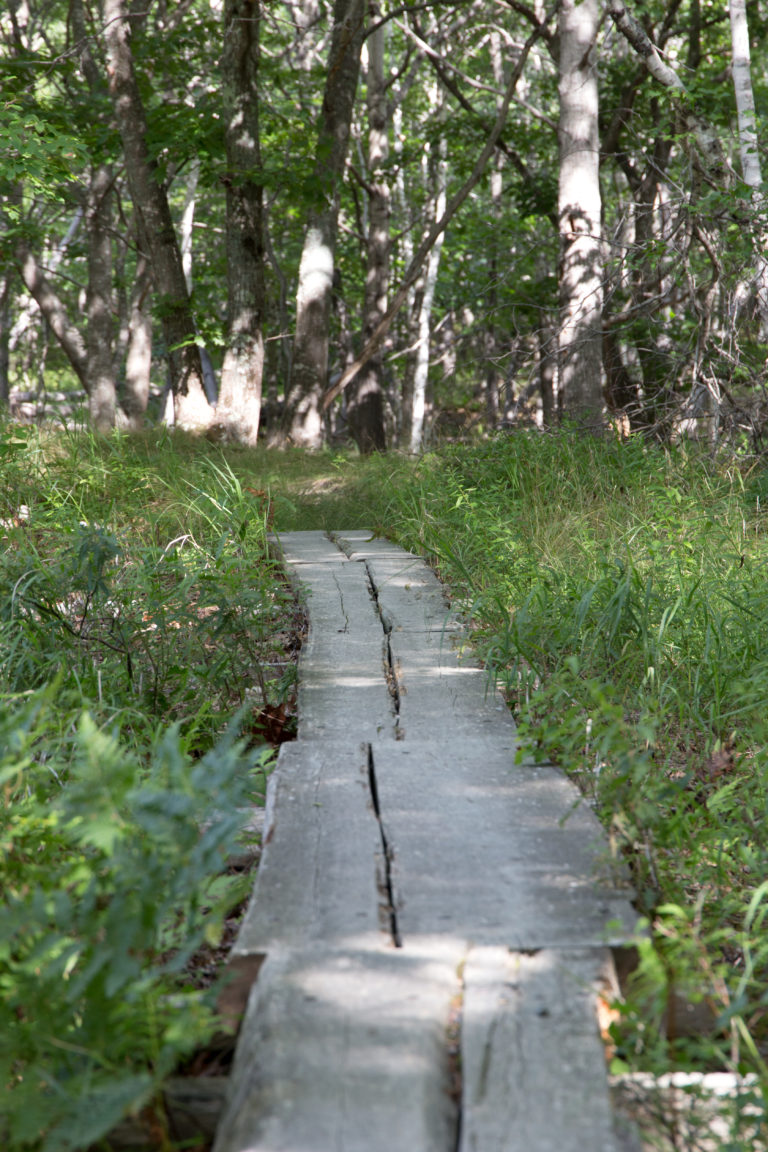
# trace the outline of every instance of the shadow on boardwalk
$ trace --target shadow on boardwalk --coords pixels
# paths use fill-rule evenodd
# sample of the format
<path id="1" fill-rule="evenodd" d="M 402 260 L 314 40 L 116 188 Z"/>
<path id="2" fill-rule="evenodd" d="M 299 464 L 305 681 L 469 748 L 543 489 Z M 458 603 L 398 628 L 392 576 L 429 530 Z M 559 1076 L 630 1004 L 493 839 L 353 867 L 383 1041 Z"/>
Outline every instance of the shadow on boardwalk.
<path id="1" fill-rule="evenodd" d="M 552 766 L 518 763 L 514 723 L 481 670 L 460 659 L 453 641 L 461 634 L 434 576 L 421 560 L 363 532 L 286 534 L 279 541 L 285 563 L 307 604 L 311 630 L 300 661 L 298 740 L 283 747 L 270 787 L 264 852 L 255 889 L 234 953 L 262 962 L 240 1035 L 228 1104 L 216 1138 L 215 1152 L 610 1152 L 619 1150 L 595 1012 L 596 991 L 611 978 L 611 945 L 628 941 L 636 925 L 628 894 L 613 882 L 601 829 L 570 783 Z"/>

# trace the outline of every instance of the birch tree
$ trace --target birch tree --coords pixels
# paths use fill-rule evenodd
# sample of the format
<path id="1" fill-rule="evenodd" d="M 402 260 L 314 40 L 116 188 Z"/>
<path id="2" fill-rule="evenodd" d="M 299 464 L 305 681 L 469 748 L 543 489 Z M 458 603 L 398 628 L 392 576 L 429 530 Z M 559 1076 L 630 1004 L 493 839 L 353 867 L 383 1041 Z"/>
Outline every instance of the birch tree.
<path id="1" fill-rule="evenodd" d="M 441 231 L 436 237 L 427 258 L 422 287 L 418 300 L 417 323 L 417 339 L 413 362 L 412 386 L 409 395 L 403 400 L 408 409 L 404 412 L 403 421 L 407 436 L 407 446 L 410 452 L 415 454 L 421 450 L 424 434 L 430 355 L 430 341 L 434 300 L 445 233 Z M 440 220 L 445 213 L 447 198 L 447 141 L 444 133 L 438 143 L 433 161 L 428 148 L 423 158 L 425 184 L 434 184 L 433 200 L 435 221 Z M 436 88 L 433 92 L 433 102 L 438 100 Z"/>
<path id="2" fill-rule="evenodd" d="M 88 240 L 88 288 L 86 298 L 87 327 L 86 336 L 89 412 L 93 427 L 103 433 L 116 425 L 117 399 L 113 362 L 114 325 L 112 317 L 112 209 L 113 175 L 108 165 L 99 165 L 91 177 L 87 198 L 86 221 Z"/>
<path id="3" fill-rule="evenodd" d="M 180 249 L 169 207 L 166 190 L 160 179 L 157 164 L 148 147 L 146 114 L 135 71 L 130 39 L 129 17 L 124 0 L 103 0 L 104 34 L 108 60 L 109 89 L 125 157 L 127 177 L 137 221 L 140 243 L 151 265 L 170 370 L 175 422 L 182 428 L 199 429 L 208 427 L 213 411 L 205 396 L 200 355 Z"/>
<path id="4" fill-rule="evenodd" d="M 139 253 L 132 281 L 129 299 L 125 300 L 122 323 L 121 343 L 124 348 L 125 381 L 121 396 L 121 405 L 131 430 L 137 431 L 143 428 L 150 390 L 152 352 L 152 318 L 149 303 L 151 292 L 151 272 L 149 264 L 145 257 Z"/>
<path id="5" fill-rule="evenodd" d="M 564 412 L 586 427 L 597 429 L 602 425 L 602 320 L 603 288 L 598 126 L 598 92 L 595 49 L 599 17 L 598 0 L 560 0 L 558 25 L 559 43 L 559 183 L 558 216 L 561 248 L 559 278 L 560 313 L 559 334 L 559 382 Z"/>
<path id="6" fill-rule="evenodd" d="M 389 152 L 389 119 L 385 70 L 385 26 L 379 22 L 380 14 L 379 5 L 372 0 L 369 6 L 370 20 L 375 27 L 367 41 L 366 96 L 368 119 L 367 193 L 368 197 L 368 234 L 366 238 L 366 270 L 362 332 L 364 341 L 368 339 L 386 311 L 389 287 L 391 194 L 385 167 Z M 386 447 L 384 420 L 384 400 L 382 384 L 382 358 L 380 350 L 374 355 L 354 382 L 348 402 L 348 418 L 350 430 L 361 452 L 383 451 Z"/>
<path id="7" fill-rule="evenodd" d="M 738 122 L 739 147 L 743 182 L 750 188 L 757 227 L 757 241 L 759 248 L 756 262 L 755 285 L 762 340 L 768 339 L 768 260 L 765 253 L 765 246 L 768 241 L 768 222 L 765 215 L 764 194 L 757 129 L 757 121 L 751 74 L 750 45 L 746 0 L 730 0 L 729 7 L 732 50 L 732 70 Z"/>

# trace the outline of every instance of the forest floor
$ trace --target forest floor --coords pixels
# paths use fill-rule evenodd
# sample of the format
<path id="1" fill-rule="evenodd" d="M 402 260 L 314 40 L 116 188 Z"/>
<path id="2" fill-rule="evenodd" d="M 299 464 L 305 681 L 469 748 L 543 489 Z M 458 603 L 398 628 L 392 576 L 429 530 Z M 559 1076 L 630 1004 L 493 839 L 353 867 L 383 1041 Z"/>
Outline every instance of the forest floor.
<path id="1" fill-rule="evenodd" d="M 630 870 L 648 931 L 639 941 L 634 972 L 609 1020 L 612 1071 L 623 1075 L 754 1076 L 728 1147 L 757 1148 L 768 1089 L 768 945 L 763 928 L 768 902 L 765 802 L 768 763 L 764 701 L 768 692 L 767 469 L 762 460 L 552 434 L 516 434 L 477 444 L 448 446 L 416 461 L 389 455 L 365 461 L 347 453 L 249 453 L 156 432 L 109 440 L 9 426 L 0 431 L 0 693 L 0 782 L 4 790 L 0 973 L 4 994 L 0 1074 L 7 1085 L 8 1147 L 53 1149 L 98 1140 L 126 1111 L 147 1106 L 172 1070 L 206 1044 L 217 1030 L 214 994 L 208 987 L 252 878 L 221 863 L 242 850 L 239 820 L 218 817 L 260 803 L 270 765 L 262 743 L 290 736 L 295 698 L 295 659 L 301 624 L 292 596 L 269 555 L 269 530 L 366 527 L 427 558 L 439 573 L 533 753 L 553 760 L 573 777 Z M 115 908 L 132 909 L 130 938 Z M 220 815 L 209 825 L 211 789 Z M 58 1092 L 39 1095 L 53 1075 Z"/>

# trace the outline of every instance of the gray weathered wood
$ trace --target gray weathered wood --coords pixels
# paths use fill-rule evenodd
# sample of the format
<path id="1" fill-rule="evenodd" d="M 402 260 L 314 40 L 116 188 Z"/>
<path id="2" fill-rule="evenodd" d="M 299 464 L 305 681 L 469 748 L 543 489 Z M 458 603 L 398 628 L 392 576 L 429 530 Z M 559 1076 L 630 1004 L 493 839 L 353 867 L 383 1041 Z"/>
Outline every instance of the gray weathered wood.
<path id="1" fill-rule="evenodd" d="M 514 764 L 515 742 L 505 725 L 500 724 L 495 741 L 485 732 L 472 741 L 454 738 L 447 744 L 403 741 L 375 747 L 373 757 L 383 823 L 393 856 L 392 873 L 399 931 L 403 935 L 443 932 L 463 940 L 519 948 L 539 948 L 570 944 L 599 945 L 626 939 L 636 920 L 625 893 L 615 887 L 600 826 L 563 775 L 551 767 Z"/>
<path id="2" fill-rule="evenodd" d="M 386 644 L 377 607 L 363 567 L 349 562 L 343 553 L 322 532 L 301 532 L 282 537 L 280 551 L 307 606 L 311 621 L 310 631 L 301 653 L 298 702 L 299 737 L 303 739 L 334 739 L 351 734 L 351 742 L 376 739 L 393 726 L 393 699 L 385 676 Z"/>
<path id="3" fill-rule="evenodd" d="M 279 1152 L 450 1152 L 455 1130 L 455 1106 L 445 1092 L 446 1070 L 445 1024 L 457 989 L 456 957 L 450 949 L 431 946 L 424 953 L 416 945 L 407 951 L 372 947 L 363 950 L 351 944 L 345 951 L 271 952 L 259 976 L 241 1033 L 229 1104 L 217 1136 L 216 1150 Z"/>
<path id="4" fill-rule="evenodd" d="M 335 538 L 339 546 L 348 554 L 350 559 L 364 564 L 368 575 L 374 586 L 386 626 L 405 632 L 426 632 L 432 635 L 440 635 L 447 631 L 456 631 L 459 627 L 458 619 L 448 606 L 443 589 L 434 573 L 424 563 L 422 559 L 393 545 L 389 541 L 367 537 L 364 533 L 337 533 Z"/>
<path id="5" fill-rule="evenodd" d="M 609 959 L 601 950 L 550 949 L 524 953 L 495 948 L 472 949 L 465 965 L 461 1042 L 463 1077 L 462 1122 L 459 1152 L 615 1152 L 615 1135 L 602 1046 L 596 1023 L 594 990 Z"/>
<path id="6" fill-rule="evenodd" d="M 520 763 L 514 721 L 483 671 L 458 651 L 459 622 L 449 609 L 436 576 L 417 557 L 357 530 L 338 534 L 333 542 L 319 532 L 283 535 L 279 550 L 308 607 L 310 630 L 299 664 L 299 739 L 283 748 L 270 784 L 263 852 L 256 887 L 233 954 L 259 971 L 239 1040 L 228 1103 L 214 1152 L 597 1152 L 617 1152 L 593 999 L 610 943 L 631 939 L 636 920 L 626 891 L 612 869 L 601 828 L 571 783 L 551 766 Z M 461 1032 L 461 1111 L 452 1092 L 448 1033 Z"/>
<path id="7" fill-rule="evenodd" d="M 282 746 L 276 777 L 276 788 L 256 884 L 234 948 L 234 955 L 266 955 L 274 949 L 307 948 L 312 944 L 342 947 L 359 936 L 380 934 L 380 891 L 378 882 L 382 869 L 382 841 L 368 786 L 368 759 L 365 747 L 295 743 Z"/>
<path id="8" fill-rule="evenodd" d="M 422 741 L 435 739 L 435 733 L 439 732 L 443 741 L 451 742 L 454 736 L 462 736 L 470 743 L 478 733 L 489 726 L 495 734 L 506 727 L 514 738 L 515 727 L 513 720 L 500 695 L 490 683 L 486 671 L 470 664 L 468 659 L 461 659 L 454 649 L 452 635 L 434 633 L 429 638 L 423 634 L 408 632 L 393 632 L 390 637 L 390 650 L 398 694 L 398 725 L 401 730 L 400 739 Z"/>

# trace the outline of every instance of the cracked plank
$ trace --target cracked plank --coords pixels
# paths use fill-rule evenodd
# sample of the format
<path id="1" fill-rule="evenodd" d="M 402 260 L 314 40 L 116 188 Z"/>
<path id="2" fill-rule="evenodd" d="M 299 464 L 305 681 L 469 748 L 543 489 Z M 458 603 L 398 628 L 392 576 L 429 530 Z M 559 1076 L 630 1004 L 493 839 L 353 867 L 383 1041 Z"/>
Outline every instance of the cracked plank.
<path id="1" fill-rule="evenodd" d="M 363 532 L 333 533 L 334 539 L 352 560 L 364 563 L 376 587 L 383 618 L 393 631 L 420 632 L 437 637 L 459 630 L 460 626 L 455 614 L 448 606 L 443 588 L 436 576 L 421 558 L 398 547 L 386 540 L 374 538 Z"/>
<path id="2" fill-rule="evenodd" d="M 377 883 L 377 861 L 381 854 L 381 833 L 372 805 L 368 781 L 368 746 L 361 744 L 354 748 L 297 742 L 283 745 L 275 775 L 273 805 L 254 891 L 233 950 L 233 956 L 265 955 L 275 948 L 306 947 L 311 943 L 341 946 L 342 942 L 370 934 L 378 937 L 380 930 L 380 895 Z"/>
<path id="3" fill-rule="evenodd" d="M 352 741 L 376 740 L 394 732 L 393 702 L 384 672 L 387 655 L 387 646 L 376 603 L 371 594 L 362 566 L 348 560 L 344 553 L 321 532 L 300 532 L 281 537 L 280 552 L 307 607 L 310 620 L 309 632 L 300 656 L 298 700 L 299 739 L 337 739 L 350 732 Z"/>
<path id="4" fill-rule="evenodd" d="M 515 723 L 501 696 L 490 681 L 487 672 L 467 660 L 462 660 L 451 644 L 450 636 L 433 634 L 429 641 L 424 635 L 393 631 L 389 638 L 389 645 L 400 693 L 399 722 L 405 738 L 429 740 L 439 730 L 442 740 L 449 742 L 456 738 L 469 741 L 486 729 L 501 736 L 505 729 L 514 741 Z"/>
<path id="5" fill-rule="evenodd" d="M 385 674 L 386 651 L 381 631 L 374 640 L 357 641 L 352 637 L 331 637 L 323 645 L 315 644 L 302 655 L 299 671 L 298 710 L 298 735 L 301 740 L 325 740 L 374 741 L 394 735 L 394 705 Z M 339 706 L 339 699 L 343 697 L 343 707 Z"/>
<path id="6" fill-rule="evenodd" d="M 464 743 L 455 739 L 444 745 L 436 741 L 384 743 L 375 750 L 377 783 L 382 819 L 393 856 L 391 871 L 400 934 L 406 942 L 411 934 L 444 932 L 468 941 L 522 948 L 604 944 L 629 938 L 637 919 L 629 903 L 629 892 L 617 886 L 600 826 L 569 781 L 551 766 L 514 765 L 514 735 L 502 728 L 495 739 L 477 737 Z"/>

